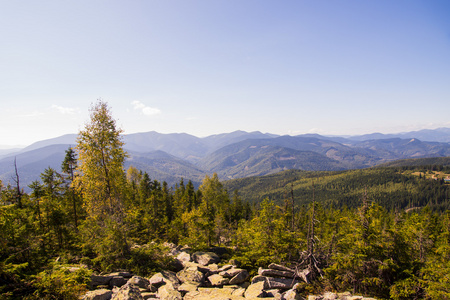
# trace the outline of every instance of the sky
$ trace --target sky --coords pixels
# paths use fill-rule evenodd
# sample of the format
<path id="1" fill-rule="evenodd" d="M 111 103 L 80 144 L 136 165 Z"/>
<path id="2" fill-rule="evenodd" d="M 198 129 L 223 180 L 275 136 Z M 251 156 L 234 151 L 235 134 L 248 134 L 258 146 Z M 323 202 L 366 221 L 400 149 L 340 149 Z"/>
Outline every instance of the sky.
<path id="1" fill-rule="evenodd" d="M 37 141 L 81 131 L 89 120 L 89 109 L 99 99 L 107 102 L 118 125 L 126 134 L 151 131 L 163 133 L 187 133 L 200 137 L 239 130 L 295 135 L 307 133 L 330 135 L 356 135 L 376 132 L 393 133 L 450 126 L 450 1 L 382 0 L 373 1 L 347 0 L 286 0 L 282 1 L 252 0 L 79 0 L 75 1 L 45 0 L 0 1 L 0 146 L 28 145 Z"/>

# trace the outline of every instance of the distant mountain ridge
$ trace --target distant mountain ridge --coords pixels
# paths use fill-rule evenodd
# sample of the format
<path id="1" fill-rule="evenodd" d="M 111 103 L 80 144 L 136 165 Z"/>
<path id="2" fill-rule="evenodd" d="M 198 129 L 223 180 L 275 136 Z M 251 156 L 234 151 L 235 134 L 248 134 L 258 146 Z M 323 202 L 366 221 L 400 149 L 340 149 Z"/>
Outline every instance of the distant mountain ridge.
<path id="1" fill-rule="evenodd" d="M 281 136 L 268 133 L 237 131 L 200 138 L 184 133 L 162 134 L 154 131 L 124 135 L 125 150 L 130 154 L 124 167 L 133 166 L 148 173 L 152 179 L 166 181 L 169 185 L 173 185 L 182 179 L 191 180 L 198 186 L 206 174 L 217 172 L 221 180 L 270 174 L 285 170 L 294 169 L 317 171 L 329 171 L 364 168 L 403 159 L 450 156 L 450 142 L 424 141 L 416 137 L 410 137 L 414 134 L 430 140 L 450 140 L 450 128 L 433 129 L 395 135 L 374 134 L 370 135 L 349 137 L 324 136 L 313 134 L 290 136 Z M 77 134 L 68 134 L 57 138 L 40 141 L 18 151 L 0 157 L 0 179 L 5 183 L 10 182 L 14 169 L 13 163 L 15 157 L 23 185 L 28 185 L 31 181 L 39 179 L 39 175 L 49 166 L 59 171 L 67 148 L 75 146 Z"/>

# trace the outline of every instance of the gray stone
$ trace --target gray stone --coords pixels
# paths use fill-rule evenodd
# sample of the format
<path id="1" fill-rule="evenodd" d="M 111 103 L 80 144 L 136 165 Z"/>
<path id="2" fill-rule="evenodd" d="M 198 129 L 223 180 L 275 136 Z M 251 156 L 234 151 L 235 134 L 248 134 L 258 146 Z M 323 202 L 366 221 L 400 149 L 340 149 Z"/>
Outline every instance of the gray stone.
<path id="1" fill-rule="evenodd" d="M 250 276 L 247 270 L 242 269 L 241 272 L 240 272 L 230 279 L 230 284 L 240 284 L 246 281 L 249 277 Z"/>
<path id="2" fill-rule="evenodd" d="M 296 289 L 291 289 L 287 291 L 283 294 L 283 300 L 304 300 L 304 298 L 298 293 Z"/>
<path id="3" fill-rule="evenodd" d="M 229 283 L 229 279 L 222 276 L 218 274 L 216 274 L 209 276 L 208 279 L 212 286 L 221 286 L 225 285 Z"/>
<path id="4" fill-rule="evenodd" d="M 250 285 L 247 289 L 244 294 L 245 296 L 245 298 L 260 298 L 265 296 L 265 288 L 264 283 L 265 282 L 261 281 Z"/>
<path id="5" fill-rule="evenodd" d="M 95 274 L 91 275 L 91 286 L 95 286 L 106 285 L 106 286 L 110 284 L 109 283 L 111 279 L 114 276 L 104 275 L 93 275 Z"/>
<path id="6" fill-rule="evenodd" d="M 111 300 L 143 300 L 143 298 L 140 292 L 139 288 L 131 284 L 126 284 L 120 288 L 118 292 L 113 294 Z"/>
<path id="7" fill-rule="evenodd" d="M 293 288 L 294 285 L 300 281 L 296 280 L 283 278 L 278 278 L 268 277 L 259 275 L 254 277 L 253 276 L 251 283 L 253 284 L 259 282 L 264 282 L 265 286 L 265 289 L 280 289 L 287 290 Z"/>
<path id="8" fill-rule="evenodd" d="M 85 300 L 107 300 L 111 299 L 112 294 L 113 294 L 111 290 L 105 289 L 97 289 L 99 290 L 95 290 L 87 292 L 82 299 Z"/>
<path id="9" fill-rule="evenodd" d="M 183 283 L 178 287 L 178 291 L 182 293 L 185 293 L 197 291 L 199 284 L 191 283 Z"/>
<path id="10" fill-rule="evenodd" d="M 116 287 L 114 286 L 120 287 L 126 284 L 127 282 L 127 281 L 124 277 L 120 276 L 113 276 L 109 282 L 109 284 L 110 288 Z"/>
<path id="11" fill-rule="evenodd" d="M 270 269 L 276 270 L 285 271 L 293 273 L 295 273 L 295 270 L 291 268 L 285 267 L 285 266 L 273 263 L 272 263 L 267 267 Z"/>
<path id="12" fill-rule="evenodd" d="M 183 283 L 198 283 L 200 284 L 204 282 L 205 274 L 200 271 L 199 271 L 197 267 L 189 267 L 185 268 L 176 274 L 177 278 Z"/>
<path id="13" fill-rule="evenodd" d="M 178 254 L 176 258 L 180 261 L 183 262 L 187 262 L 191 261 L 191 255 L 188 253 L 183 251 Z"/>
<path id="14" fill-rule="evenodd" d="M 176 290 L 172 284 L 168 284 L 161 286 L 158 290 L 158 295 L 161 300 L 182 300 L 183 298 L 180 292 Z"/>
<path id="15" fill-rule="evenodd" d="M 192 256 L 193 261 L 201 265 L 206 266 L 210 264 L 217 263 L 221 262 L 220 261 L 220 259 L 218 255 L 212 252 L 195 252 Z"/>
<path id="16" fill-rule="evenodd" d="M 228 270 L 219 272 L 220 275 L 224 277 L 231 278 L 242 272 L 245 269 L 235 268 L 234 267 L 229 269 Z"/>
<path id="17" fill-rule="evenodd" d="M 121 271 L 123 272 L 116 272 L 108 274 L 106 275 L 114 277 L 115 276 L 121 276 L 125 278 L 131 278 L 132 276 L 132 274 L 131 273 L 126 271 Z"/>
<path id="18" fill-rule="evenodd" d="M 265 269 L 259 268 L 258 273 L 259 275 L 273 277 L 280 277 L 293 278 L 294 276 L 294 272 L 289 271 L 285 271 L 270 269 Z"/>
<path id="19" fill-rule="evenodd" d="M 138 276 L 133 276 L 128 282 L 129 284 L 133 284 L 139 287 L 139 288 L 148 289 L 150 284 L 150 282 L 148 279 Z"/>
<path id="20" fill-rule="evenodd" d="M 158 297 L 156 293 L 148 292 L 141 292 L 141 295 L 144 300 L 151 299 L 157 299 Z"/>
<path id="21" fill-rule="evenodd" d="M 162 271 L 159 273 L 157 273 L 150 278 L 149 281 L 152 286 L 158 287 L 166 283 L 166 284 L 170 282 L 174 287 L 175 288 L 179 288 L 177 287 L 181 284 L 175 272 L 170 271 Z"/>

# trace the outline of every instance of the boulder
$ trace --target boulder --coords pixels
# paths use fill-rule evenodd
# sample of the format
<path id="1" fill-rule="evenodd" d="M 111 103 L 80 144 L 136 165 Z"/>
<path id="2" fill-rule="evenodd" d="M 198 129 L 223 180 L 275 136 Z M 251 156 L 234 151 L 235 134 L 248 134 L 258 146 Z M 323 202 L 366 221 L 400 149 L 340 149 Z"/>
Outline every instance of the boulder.
<path id="1" fill-rule="evenodd" d="M 187 262 L 191 261 L 191 255 L 188 253 L 183 251 L 178 254 L 176 258 L 178 259 L 176 260 L 178 260 L 183 263 L 183 262 Z"/>
<path id="2" fill-rule="evenodd" d="M 295 274 L 293 273 L 295 272 L 288 271 L 284 271 L 271 269 L 267 269 L 259 268 L 258 273 L 259 275 L 273 277 L 278 277 L 293 278 Z"/>
<path id="3" fill-rule="evenodd" d="M 233 295 L 232 294 L 235 290 L 236 289 L 228 288 L 199 288 L 198 291 L 192 292 L 187 293 L 184 297 L 184 300 L 243 300 L 245 299 L 241 296 Z"/>
<path id="4" fill-rule="evenodd" d="M 140 292 L 139 288 L 131 284 L 126 284 L 121 287 L 118 292 L 113 294 L 111 298 L 111 300 L 143 300 L 143 298 Z"/>
<path id="5" fill-rule="evenodd" d="M 269 264 L 268 268 L 273 270 L 277 270 L 290 272 L 295 273 L 295 270 L 291 268 L 285 267 L 285 266 L 273 263 Z"/>
<path id="6" fill-rule="evenodd" d="M 91 286 L 95 287 L 96 286 L 105 285 L 109 285 L 109 283 L 111 279 L 113 276 L 107 275 L 96 275 L 92 274 L 91 277 Z"/>
<path id="7" fill-rule="evenodd" d="M 156 293 L 148 292 L 141 292 L 141 295 L 144 300 L 151 299 L 157 299 L 158 297 Z"/>
<path id="8" fill-rule="evenodd" d="M 225 271 L 219 272 L 219 276 L 220 275 L 224 277 L 231 278 L 237 275 L 243 271 L 244 271 L 244 269 L 236 268 L 233 267 Z"/>
<path id="9" fill-rule="evenodd" d="M 140 288 L 147 289 L 149 288 L 150 282 L 148 279 L 138 276 L 133 276 L 130 280 L 129 278 L 128 284 L 132 284 L 135 285 Z"/>
<path id="10" fill-rule="evenodd" d="M 122 272 L 116 272 L 108 274 L 106 275 L 114 277 L 115 276 L 120 276 L 126 278 L 131 278 L 132 276 L 133 275 L 129 272 L 125 271 L 120 271 Z"/>
<path id="11" fill-rule="evenodd" d="M 221 262 L 219 257 L 216 253 L 210 252 L 195 252 L 192 256 L 193 261 L 201 265 L 206 266 L 210 264 L 217 263 Z"/>
<path id="12" fill-rule="evenodd" d="M 99 290 L 95 290 L 87 292 L 82 299 L 85 300 L 107 300 L 111 299 L 112 293 L 112 291 L 107 289 L 97 289 Z"/>
<path id="13" fill-rule="evenodd" d="M 181 293 L 177 290 L 174 287 L 171 283 L 170 283 L 160 287 L 158 290 L 158 295 L 161 300 L 182 300 L 183 298 Z"/>
<path id="14" fill-rule="evenodd" d="M 210 276 L 209 275 L 208 279 L 212 286 L 222 286 L 228 284 L 229 284 L 229 279 L 222 276 L 218 274 L 214 274 Z"/>
<path id="15" fill-rule="evenodd" d="M 262 281 L 255 283 L 250 285 L 247 289 L 244 294 L 245 296 L 245 298 L 260 298 L 265 296 L 266 295 L 264 289 L 265 291 L 265 283 Z"/>
<path id="16" fill-rule="evenodd" d="M 234 265 L 230 264 L 226 264 L 228 265 L 225 265 L 218 269 L 219 274 L 221 272 L 222 272 L 226 271 L 234 267 Z"/>
<path id="17" fill-rule="evenodd" d="M 304 298 L 296 291 L 298 290 L 294 288 L 287 291 L 283 294 L 283 300 L 304 300 Z"/>
<path id="18" fill-rule="evenodd" d="M 127 283 L 127 279 L 121 276 L 114 276 L 110 279 L 109 284 L 110 288 L 112 288 L 116 286 L 119 287 L 121 287 Z"/>
<path id="19" fill-rule="evenodd" d="M 259 275 L 254 277 L 253 276 L 251 283 L 253 284 L 259 282 L 264 282 L 265 286 L 265 289 L 280 289 L 287 290 L 293 288 L 294 285 L 299 282 L 298 280 L 283 278 L 279 278 L 267 277 Z"/>
<path id="20" fill-rule="evenodd" d="M 183 283 L 196 283 L 200 284 L 204 282 L 205 275 L 196 267 L 187 267 L 182 270 L 176 274 L 177 278 Z"/>
<path id="21" fill-rule="evenodd" d="M 178 291 L 182 293 L 185 293 L 197 291 L 199 284 L 193 283 L 183 283 L 178 287 Z"/>
<path id="22" fill-rule="evenodd" d="M 175 272 L 169 271 L 161 271 L 161 272 L 154 274 L 149 280 L 149 281 L 152 286 L 159 287 L 165 284 L 170 283 L 177 289 L 180 284 L 180 282 Z"/>
<path id="23" fill-rule="evenodd" d="M 242 269 L 241 272 L 237 273 L 234 277 L 231 278 L 229 284 L 240 284 L 246 281 L 250 276 L 247 270 Z"/>
<path id="24" fill-rule="evenodd" d="M 335 300 L 339 298 L 338 294 L 330 292 L 325 292 L 327 293 L 323 294 L 322 299 L 325 300 Z"/>

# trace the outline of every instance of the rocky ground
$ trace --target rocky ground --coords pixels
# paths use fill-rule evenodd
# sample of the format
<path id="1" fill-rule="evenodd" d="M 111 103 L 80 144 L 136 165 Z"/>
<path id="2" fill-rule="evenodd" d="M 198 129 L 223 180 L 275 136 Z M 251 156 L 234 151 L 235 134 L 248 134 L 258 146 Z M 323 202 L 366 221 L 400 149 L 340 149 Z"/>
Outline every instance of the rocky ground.
<path id="1" fill-rule="evenodd" d="M 294 275 L 296 271 L 280 265 L 272 264 L 266 269 L 260 268 L 257 276 L 250 278 L 248 271 L 239 267 L 239 263 L 233 260 L 219 268 L 220 258 L 215 252 L 196 252 L 191 255 L 189 249 L 179 249 L 173 246 L 171 253 L 179 264 L 180 272 L 162 271 L 149 278 L 134 276 L 128 272 L 119 272 L 103 275 L 91 275 L 91 291 L 84 295 L 83 300 L 136 300 L 141 299 L 184 300 L 208 300 L 212 299 L 223 300 L 245 300 L 259 298 L 283 300 L 289 300 L 306 299 L 299 294 L 298 289 L 301 280 Z M 329 300 L 336 299 L 355 300 L 359 299 L 368 300 L 374 298 L 366 298 L 348 293 L 337 294 L 333 293 L 327 293 L 319 296 L 308 296 L 307 300 Z"/>

